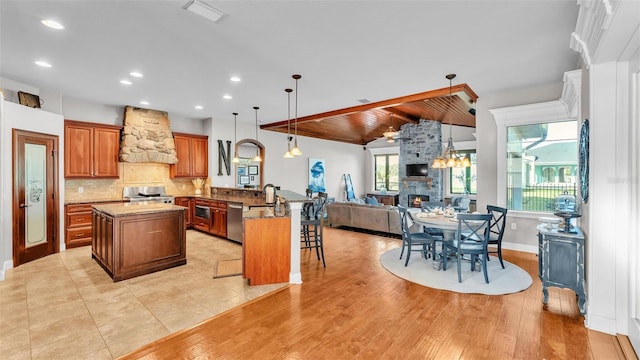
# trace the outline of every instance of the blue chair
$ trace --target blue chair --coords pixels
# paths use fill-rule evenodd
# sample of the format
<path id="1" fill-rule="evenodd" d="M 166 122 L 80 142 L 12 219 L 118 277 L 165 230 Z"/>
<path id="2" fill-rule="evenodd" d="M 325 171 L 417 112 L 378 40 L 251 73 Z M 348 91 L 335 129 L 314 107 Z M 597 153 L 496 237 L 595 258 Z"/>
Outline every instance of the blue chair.
<path id="1" fill-rule="evenodd" d="M 487 250 L 488 253 L 496 253 L 498 256 L 501 265 L 504 270 L 505 267 L 503 261 L 501 250 L 502 249 L 501 245 L 506 223 L 506 219 L 507 209 L 500 207 L 491 205 L 487 205 L 487 212 L 492 215 L 492 217 L 489 229 L 490 234 L 489 235 L 488 245 L 492 247 Z M 496 247 L 496 251 L 492 251 L 494 245 Z"/>
<path id="2" fill-rule="evenodd" d="M 471 271 L 474 271 L 476 261 L 480 260 L 479 256 L 482 255 L 482 269 L 484 274 L 485 282 L 489 283 L 486 264 L 488 255 L 487 248 L 490 231 L 488 231 L 492 217 L 492 214 L 457 214 L 458 223 L 458 227 L 455 235 L 455 239 L 442 242 L 444 243 L 443 250 L 449 255 L 455 255 L 458 271 L 458 281 L 462 283 L 461 270 L 461 261 L 464 254 L 471 255 Z M 447 256 L 443 256 L 443 270 L 447 269 Z"/>
<path id="3" fill-rule="evenodd" d="M 399 205 L 398 207 L 402 232 L 402 248 L 400 256 L 401 260 L 406 247 L 407 249 L 407 256 L 405 260 L 405 266 L 407 266 L 409 261 L 411 252 L 414 251 L 421 251 L 426 260 L 429 255 L 429 250 L 431 250 L 431 256 L 434 260 L 436 256 L 435 242 L 440 239 L 423 232 L 411 233 L 410 228 L 411 224 L 409 222 L 413 222 L 411 215 L 404 206 Z M 414 249 L 414 246 L 420 246 L 420 249 Z"/>
<path id="4" fill-rule="evenodd" d="M 467 213 L 469 210 L 471 200 L 467 197 L 457 196 L 459 197 L 452 197 L 451 200 L 451 205 L 455 210 L 456 212 L 461 213 Z"/>
<path id="5" fill-rule="evenodd" d="M 427 212 L 433 209 L 438 208 L 444 210 L 444 206 L 445 207 L 443 202 L 432 202 L 422 201 L 421 204 L 422 211 L 426 211 Z M 439 238 L 439 240 L 443 240 L 443 233 L 441 229 L 428 227 L 424 227 L 424 232 L 425 232 L 431 235 Z"/>

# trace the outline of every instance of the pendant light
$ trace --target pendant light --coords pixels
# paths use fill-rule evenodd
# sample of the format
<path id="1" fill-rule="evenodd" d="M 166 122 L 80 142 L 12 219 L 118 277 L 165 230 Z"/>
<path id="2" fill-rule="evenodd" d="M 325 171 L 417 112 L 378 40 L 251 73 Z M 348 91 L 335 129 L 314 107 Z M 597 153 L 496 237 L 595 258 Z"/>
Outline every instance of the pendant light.
<path id="1" fill-rule="evenodd" d="M 232 163 L 239 163 L 240 161 L 239 156 L 238 158 L 237 138 L 237 117 L 238 113 L 236 112 L 232 113 L 234 116 L 234 141 L 235 147 L 234 158 L 232 159 Z"/>
<path id="2" fill-rule="evenodd" d="M 291 119 L 290 110 L 290 95 L 293 90 L 289 88 L 285 89 L 285 91 L 287 93 L 288 101 L 288 109 L 287 128 L 288 132 L 287 133 L 287 150 L 283 157 L 286 158 L 294 158 L 294 156 L 291 152 L 291 128 L 290 123 Z"/>
<path id="3" fill-rule="evenodd" d="M 291 78 L 295 79 L 295 114 L 294 131 L 295 135 L 294 146 L 291 150 L 291 154 L 295 156 L 299 156 L 303 154 L 302 153 L 301 151 L 298 147 L 297 140 L 297 133 L 298 111 L 298 106 L 297 108 L 298 103 L 297 98 L 298 100 L 298 81 L 301 77 L 301 75 L 297 74 L 295 74 L 291 76 L 293 77 Z"/>
<path id="4" fill-rule="evenodd" d="M 387 142 L 394 143 L 392 142 L 395 142 L 394 136 L 395 138 L 399 133 L 399 131 L 397 131 L 393 128 L 392 123 L 392 114 L 389 114 L 389 126 L 388 130 L 383 133 L 383 136 L 387 138 Z"/>
<path id="5" fill-rule="evenodd" d="M 447 146 L 440 156 L 436 157 L 433 161 L 432 168 L 437 168 L 470 167 L 471 163 L 468 158 L 460 159 L 457 152 L 454 147 L 452 137 L 452 125 L 451 116 L 449 113 L 449 137 L 447 142 Z M 452 97 L 452 81 L 456 76 L 456 74 L 449 74 L 444 77 L 449 80 L 450 84 L 449 107 L 449 111 L 451 107 Z"/>
<path id="6" fill-rule="evenodd" d="M 258 142 L 258 115 L 257 115 L 259 107 L 255 106 L 253 108 L 255 111 L 255 115 L 256 135 L 256 142 Z M 262 160 L 261 156 L 260 155 L 260 147 L 258 147 L 258 149 L 256 151 L 256 155 L 252 160 L 256 162 L 261 162 Z"/>

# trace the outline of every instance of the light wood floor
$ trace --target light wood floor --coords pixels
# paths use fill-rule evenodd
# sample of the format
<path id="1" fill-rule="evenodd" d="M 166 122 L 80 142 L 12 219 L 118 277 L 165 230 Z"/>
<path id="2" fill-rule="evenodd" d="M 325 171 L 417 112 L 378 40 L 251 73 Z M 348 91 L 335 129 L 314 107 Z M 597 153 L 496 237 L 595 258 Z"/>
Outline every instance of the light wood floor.
<path id="1" fill-rule="evenodd" d="M 505 251 L 505 259 L 527 270 L 534 280 L 533 286 L 523 292 L 502 296 L 454 293 L 420 286 L 394 276 L 380 266 L 379 258 L 382 253 L 401 244 L 399 240 L 377 236 L 327 228 L 325 234 L 326 269 L 315 259 L 315 253 L 303 251 L 302 275 L 304 284 L 292 286 L 224 313 L 193 328 L 174 334 L 145 346 L 121 359 L 200 359 L 205 358 L 228 359 L 396 359 L 625 359 L 616 337 L 586 329 L 577 308 L 575 294 L 568 290 L 549 288 L 549 305 L 542 305 L 541 284 L 537 276 L 537 257 L 533 254 Z"/>

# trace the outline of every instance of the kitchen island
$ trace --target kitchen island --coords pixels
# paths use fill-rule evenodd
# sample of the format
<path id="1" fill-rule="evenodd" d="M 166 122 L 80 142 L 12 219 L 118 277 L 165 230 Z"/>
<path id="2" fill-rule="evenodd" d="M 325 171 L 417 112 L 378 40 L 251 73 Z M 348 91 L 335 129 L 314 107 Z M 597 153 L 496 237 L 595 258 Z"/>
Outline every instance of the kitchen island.
<path id="1" fill-rule="evenodd" d="M 185 208 L 170 204 L 146 202 L 93 205 L 93 213 L 92 256 L 112 278 L 114 282 L 177 266 L 186 264 L 186 241 Z"/>

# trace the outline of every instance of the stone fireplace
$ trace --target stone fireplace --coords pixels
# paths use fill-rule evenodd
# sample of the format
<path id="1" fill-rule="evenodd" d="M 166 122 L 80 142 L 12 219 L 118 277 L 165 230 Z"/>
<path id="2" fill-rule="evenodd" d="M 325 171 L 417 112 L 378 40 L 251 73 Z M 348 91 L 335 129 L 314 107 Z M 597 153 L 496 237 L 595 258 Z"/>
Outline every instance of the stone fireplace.
<path id="1" fill-rule="evenodd" d="M 422 202 L 429 202 L 430 200 L 430 196 L 428 195 L 412 194 L 408 194 L 407 199 L 407 203 L 409 207 L 414 207 L 418 208 L 421 207 Z"/>
<path id="2" fill-rule="evenodd" d="M 401 129 L 400 137 L 409 139 L 401 141 L 400 145 L 399 168 L 400 186 L 399 197 L 400 205 L 412 207 L 409 195 L 414 195 L 424 196 L 429 201 L 442 201 L 444 197 L 443 190 L 443 170 L 430 168 L 434 158 L 440 155 L 442 151 L 442 145 L 441 124 L 439 121 L 422 119 L 416 124 L 404 124 Z M 406 164 L 429 164 L 429 169 L 426 177 L 406 177 Z"/>

